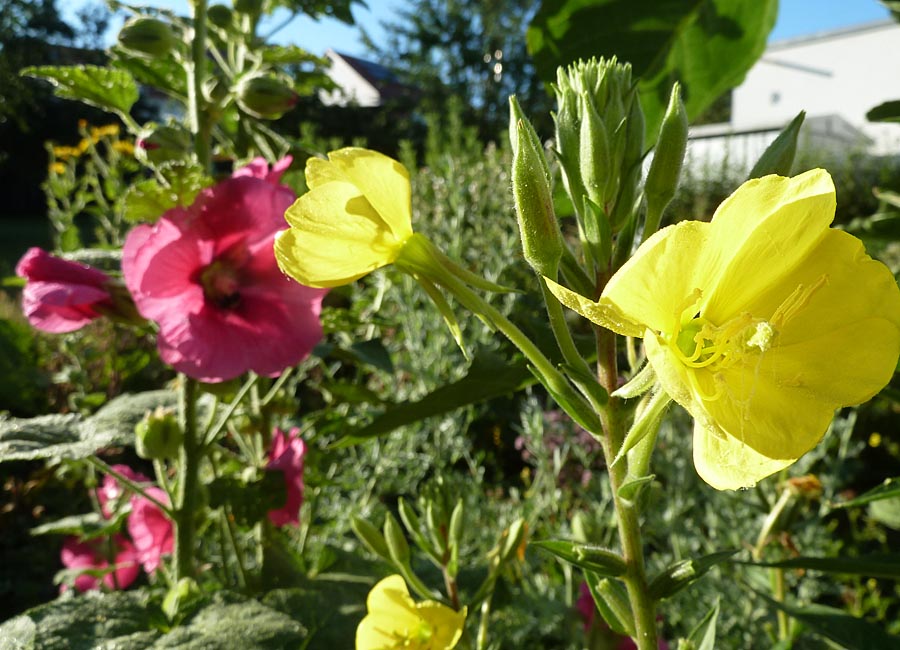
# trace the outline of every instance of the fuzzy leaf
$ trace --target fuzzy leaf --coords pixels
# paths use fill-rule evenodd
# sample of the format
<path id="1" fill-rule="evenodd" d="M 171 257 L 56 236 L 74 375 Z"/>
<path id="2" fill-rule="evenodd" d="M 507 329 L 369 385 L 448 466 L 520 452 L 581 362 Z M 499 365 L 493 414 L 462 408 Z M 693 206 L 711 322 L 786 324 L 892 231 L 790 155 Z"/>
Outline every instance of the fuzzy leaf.
<path id="1" fill-rule="evenodd" d="M 34 66 L 23 69 L 22 74 L 50 81 L 55 87 L 55 94 L 60 97 L 84 102 L 112 112 L 128 114 L 139 97 L 138 87 L 133 77 L 126 71 L 113 68 L 86 65 L 76 66 Z"/>
<path id="2" fill-rule="evenodd" d="M 58 458 L 79 459 L 92 455 L 100 448 L 119 445 L 134 445 L 134 426 L 147 412 L 159 406 L 175 408 L 178 397 L 174 391 L 159 390 L 142 393 L 122 395 L 110 401 L 92 416 L 85 418 L 77 414 L 61 414 L 45 415 L 27 419 L 0 416 L 0 461 Z"/>

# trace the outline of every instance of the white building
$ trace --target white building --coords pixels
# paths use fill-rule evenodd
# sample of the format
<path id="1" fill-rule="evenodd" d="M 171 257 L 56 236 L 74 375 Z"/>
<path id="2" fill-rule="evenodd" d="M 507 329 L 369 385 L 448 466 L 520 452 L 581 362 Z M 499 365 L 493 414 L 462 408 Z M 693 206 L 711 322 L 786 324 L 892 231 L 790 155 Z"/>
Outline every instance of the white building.
<path id="1" fill-rule="evenodd" d="M 808 116 L 801 137 L 801 147 L 812 147 L 829 152 L 864 150 L 871 154 L 880 155 L 900 152 L 900 125 L 867 122 L 866 112 L 883 102 L 900 98 L 900 25 L 889 20 L 772 43 L 747 75 L 745 81 L 733 91 L 730 123 L 722 125 L 704 125 L 692 129 L 689 154 L 694 164 L 714 164 L 724 159 L 730 163 L 749 168 L 782 128 L 803 109 Z"/>
<path id="2" fill-rule="evenodd" d="M 320 91 L 319 97 L 323 104 L 328 105 L 370 107 L 380 106 L 387 100 L 407 95 L 410 89 L 399 82 L 394 73 L 382 65 L 328 49 L 324 54 L 330 63 L 327 74 L 338 88 L 330 91 Z"/>

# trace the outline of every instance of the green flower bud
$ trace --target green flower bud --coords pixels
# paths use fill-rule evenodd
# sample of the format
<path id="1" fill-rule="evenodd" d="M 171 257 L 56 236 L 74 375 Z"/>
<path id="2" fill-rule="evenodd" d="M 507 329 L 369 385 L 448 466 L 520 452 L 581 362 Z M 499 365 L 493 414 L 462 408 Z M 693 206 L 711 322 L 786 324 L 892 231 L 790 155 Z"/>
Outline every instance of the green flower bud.
<path id="1" fill-rule="evenodd" d="M 594 224 L 584 224 L 587 219 L 610 218 L 613 233 L 626 216 L 631 214 L 639 178 L 642 154 L 644 122 L 629 64 L 620 64 L 614 58 L 608 59 L 581 61 L 558 71 L 555 91 L 559 110 L 555 116 L 557 146 L 565 183 L 576 212 L 582 231 L 599 232 L 606 230 Z M 584 214 L 585 198 L 600 209 L 600 214 Z"/>
<path id="2" fill-rule="evenodd" d="M 247 14 L 257 15 L 261 13 L 263 0 L 234 0 L 233 5 L 236 12 Z"/>
<path id="3" fill-rule="evenodd" d="M 135 427 L 137 454 L 142 458 L 151 459 L 177 458 L 183 439 L 183 433 L 178 423 L 174 412 L 160 406 L 155 410 L 147 414 Z"/>
<path id="4" fill-rule="evenodd" d="M 166 125 L 158 126 L 151 123 L 139 134 L 135 144 L 135 157 L 144 164 L 160 164 L 171 161 L 184 160 L 189 154 L 191 143 L 191 135 L 184 127 L 176 125 Z"/>
<path id="5" fill-rule="evenodd" d="M 289 84 L 274 76 L 257 75 L 243 78 L 237 85 L 236 92 L 238 104 L 244 111 L 253 116 L 262 119 L 277 119 L 294 106 L 298 100 L 297 94 Z"/>
<path id="6" fill-rule="evenodd" d="M 463 499 L 459 498 L 451 514 L 449 529 L 449 541 L 451 545 L 458 547 L 462 536 L 463 525 L 465 517 L 465 509 Z"/>
<path id="7" fill-rule="evenodd" d="M 179 614 L 190 608 L 190 606 L 202 598 L 203 594 L 195 580 L 191 578 L 186 577 L 181 579 L 168 590 L 162 604 L 162 609 L 170 621 L 174 621 Z"/>
<path id="8" fill-rule="evenodd" d="M 680 85 L 676 82 L 672 89 L 668 106 L 662 122 L 653 158 L 647 176 L 644 189 L 647 205 L 647 215 L 642 239 L 645 240 L 659 228 L 662 216 L 666 208 L 674 197 L 678 186 L 686 150 L 688 135 L 688 120 L 685 108 L 681 98 Z"/>
<path id="9" fill-rule="evenodd" d="M 233 20 L 232 10 L 226 6 L 217 4 L 209 6 L 207 10 L 207 15 L 210 22 L 219 28 L 226 29 L 232 26 Z"/>
<path id="10" fill-rule="evenodd" d="M 354 516 L 351 520 L 350 526 L 357 537 L 370 552 L 384 559 L 389 559 L 390 555 L 385 538 L 371 523 L 364 519 Z"/>
<path id="11" fill-rule="evenodd" d="M 595 583 L 590 579 L 588 583 L 596 606 L 602 617 L 613 631 L 621 635 L 634 636 L 634 617 L 632 612 L 628 595 L 624 586 L 621 582 L 604 577 Z"/>
<path id="12" fill-rule="evenodd" d="M 563 243 L 559 225 L 554 212 L 549 167 L 540 141 L 533 127 L 523 115 L 516 99 L 513 95 L 510 99 L 511 136 L 515 124 L 516 137 L 512 167 L 512 183 L 515 206 L 524 256 L 529 265 L 539 274 L 553 278 L 557 278 L 559 262 L 563 253 Z"/>
<path id="13" fill-rule="evenodd" d="M 408 564 L 410 556 L 410 551 L 408 543 L 403 533 L 399 524 L 389 512 L 386 516 L 383 528 L 383 532 L 390 557 L 396 564 L 403 566 Z"/>
<path id="14" fill-rule="evenodd" d="M 169 24 L 157 19 L 145 17 L 137 17 L 126 23 L 120 31 L 118 40 L 122 47 L 135 54 L 149 58 L 158 58 L 166 56 L 174 47 L 176 43 L 176 38 Z"/>

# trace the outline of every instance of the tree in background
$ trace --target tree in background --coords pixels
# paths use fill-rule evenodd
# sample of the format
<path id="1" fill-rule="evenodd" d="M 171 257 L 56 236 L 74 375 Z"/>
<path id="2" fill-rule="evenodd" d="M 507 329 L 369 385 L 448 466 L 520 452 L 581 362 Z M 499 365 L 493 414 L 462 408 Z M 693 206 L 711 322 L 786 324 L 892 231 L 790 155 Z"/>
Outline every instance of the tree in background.
<path id="1" fill-rule="evenodd" d="M 383 44 L 375 43 L 363 29 L 364 44 L 379 62 L 396 71 L 401 80 L 419 89 L 423 111 L 442 112 L 451 97 L 458 97 L 467 108 L 466 122 L 477 127 L 484 139 L 497 139 L 508 126 L 508 97 L 515 93 L 525 113 L 530 116 L 547 115 L 547 123 L 536 125 L 540 133 L 547 135 L 553 132 L 549 120 L 550 98 L 543 84 L 537 77 L 525 44 L 524 36 L 531 18 L 541 3 L 537 0 L 415 0 L 397 11 L 396 20 L 382 23 L 387 36 Z"/>

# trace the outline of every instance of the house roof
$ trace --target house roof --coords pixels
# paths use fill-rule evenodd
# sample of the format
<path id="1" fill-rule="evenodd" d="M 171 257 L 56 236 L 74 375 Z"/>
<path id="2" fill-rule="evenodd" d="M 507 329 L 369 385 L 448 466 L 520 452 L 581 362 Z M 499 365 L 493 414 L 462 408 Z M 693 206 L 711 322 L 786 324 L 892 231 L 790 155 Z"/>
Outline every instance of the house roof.
<path id="1" fill-rule="evenodd" d="M 340 58 L 368 83 L 377 90 L 381 97 L 382 101 L 408 96 L 413 89 L 399 81 L 396 74 L 388 68 L 378 63 L 341 53 L 330 49 L 325 55 L 333 55 Z"/>
<path id="2" fill-rule="evenodd" d="M 808 35 L 793 37 L 772 42 L 767 47 L 767 52 L 775 51 L 816 42 L 832 40 L 860 33 L 894 27 L 898 27 L 898 23 L 891 18 L 868 22 L 852 26 L 816 32 Z"/>

